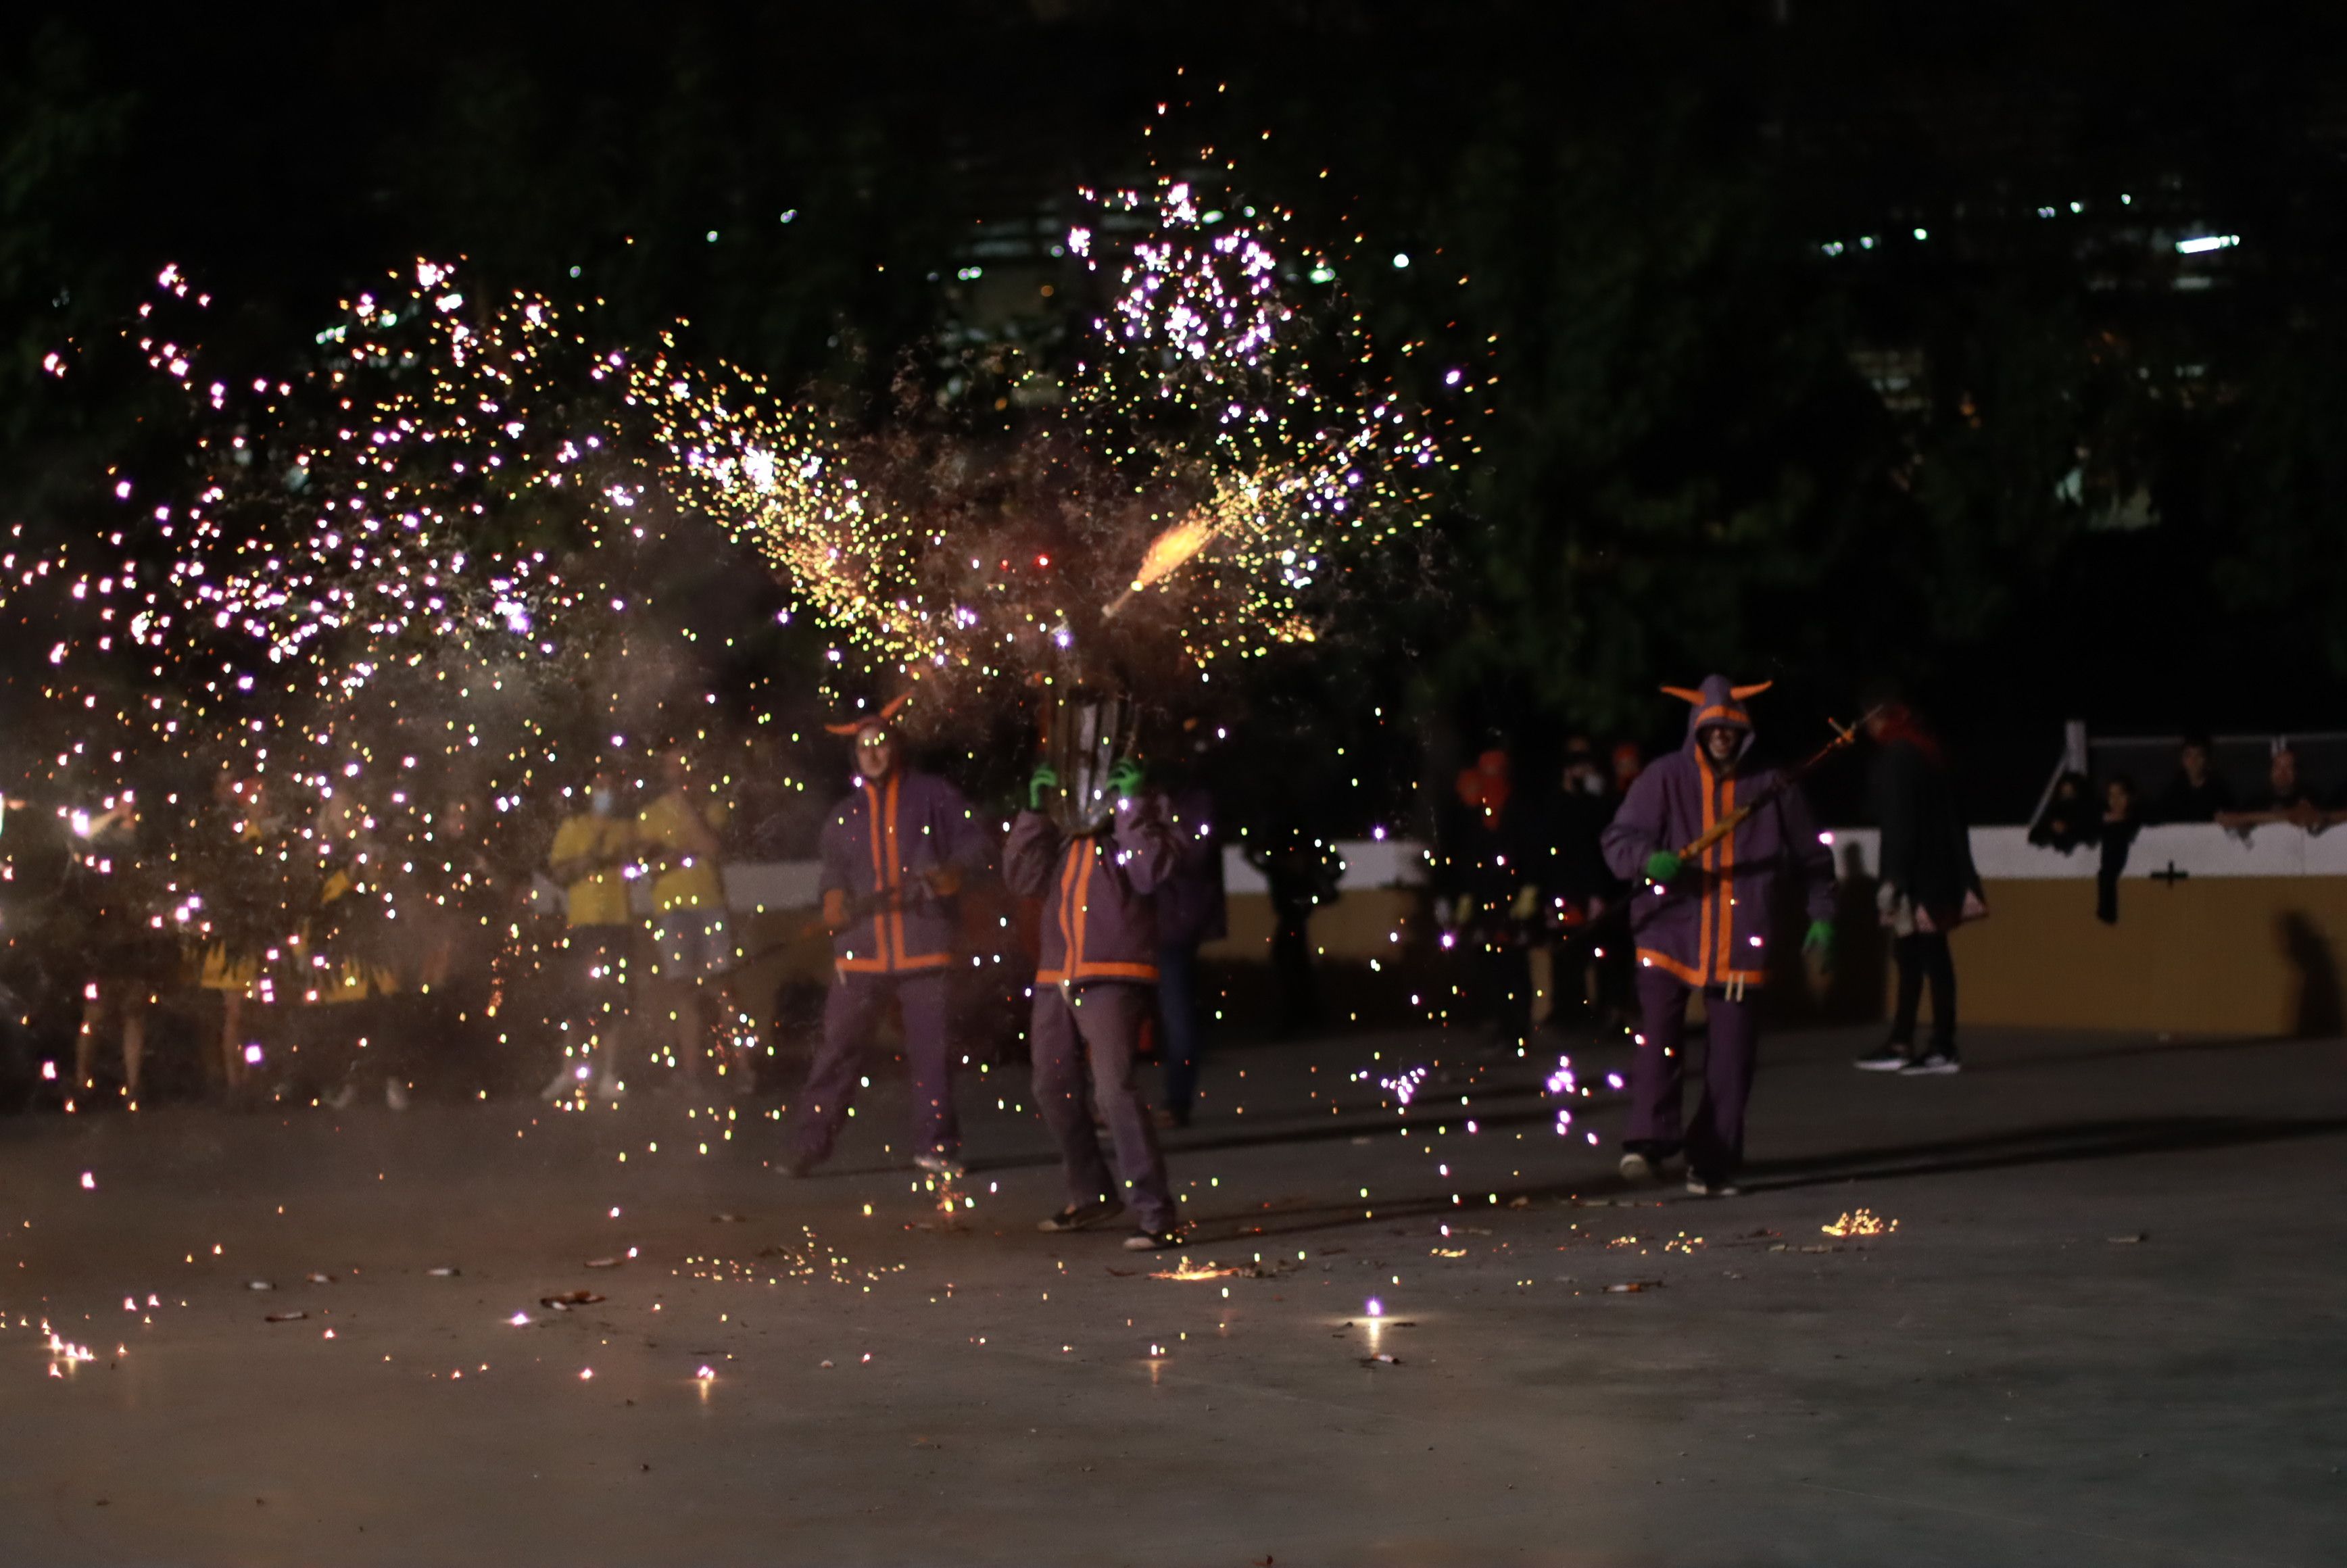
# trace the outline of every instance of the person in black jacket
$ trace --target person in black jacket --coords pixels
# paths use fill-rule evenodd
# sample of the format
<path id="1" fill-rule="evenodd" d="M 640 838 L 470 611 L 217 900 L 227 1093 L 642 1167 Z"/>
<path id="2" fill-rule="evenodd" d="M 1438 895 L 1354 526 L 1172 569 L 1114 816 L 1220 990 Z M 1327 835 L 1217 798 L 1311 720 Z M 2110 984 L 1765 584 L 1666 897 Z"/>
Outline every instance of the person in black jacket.
<path id="1" fill-rule="evenodd" d="M 1227 935 L 1226 900 L 1218 817 L 1210 791 L 1192 779 L 1169 784 L 1161 799 L 1162 808 L 1181 848 L 1173 872 L 1155 890 L 1159 977 L 1157 1006 L 1163 1072 L 1160 1124 L 1176 1128 L 1189 1125 L 1200 1064 L 1196 968 L 1199 946 Z"/>
<path id="2" fill-rule="evenodd" d="M 1948 936 L 1960 922 L 1986 915 L 1985 902 L 1940 743 L 1904 703 L 1894 699 L 1875 705 L 1865 726 L 1876 747 L 1868 786 L 1881 836 L 1878 906 L 1883 923 L 1891 930 L 1899 977 L 1898 998 L 1890 1036 L 1881 1047 L 1855 1062 L 1860 1070 L 1895 1071 L 1912 1076 L 1951 1074 L 1961 1071 L 1956 1043 L 1956 984 Z M 1928 983 L 1933 1024 L 1929 1043 L 1920 1055 L 1914 1048 L 1921 1000 Z"/>
<path id="3" fill-rule="evenodd" d="M 2185 736 L 2178 750 L 2178 772 L 2154 804 L 2150 820 L 2160 823 L 2210 823 L 2234 808 L 2234 797 L 2223 778 L 2213 772 L 2211 764 L 2213 747 L 2208 736 L 2196 733 Z"/>
<path id="4" fill-rule="evenodd" d="M 1462 955 L 1466 968 L 1465 1009 L 1481 1020 L 1501 1043 L 1522 1042 L 1531 1033 L 1532 989 L 1529 948 L 1545 934 L 1540 917 L 1540 880 L 1549 856 L 1542 825 L 1513 785 L 1512 759 L 1505 748 L 1494 743 L 1457 776 L 1455 803 L 1438 831 L 1441 852 L 1434 866 L 1435 918 L 1443 932 L 1443 947 Z"/>

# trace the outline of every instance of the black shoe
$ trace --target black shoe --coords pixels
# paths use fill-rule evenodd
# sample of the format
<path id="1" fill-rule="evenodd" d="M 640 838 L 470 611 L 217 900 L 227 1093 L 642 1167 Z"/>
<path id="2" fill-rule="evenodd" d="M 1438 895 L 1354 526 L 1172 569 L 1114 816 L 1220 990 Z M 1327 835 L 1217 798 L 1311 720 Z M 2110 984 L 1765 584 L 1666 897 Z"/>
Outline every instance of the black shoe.
<path id="1" fill-rule="evenodd" d="M 1923 1076 L 1953 1075 L 1962 1071 L 1961 1063 L 1954 1051 L 1935 1048 L 1904 1065 L 1901 1070 L 1901 1076 Z"/>
<path id="2" fill-rule="evenodd" d="M 1177 1224 L 1161 1231 L 1141 1230 L 1124 1239 L 1122 1245 L 1125 1250 L 1138 1252 L 1151 1252 L 1167 1249 L 1179 1245 L 1184 1241 L 1184 1232 Z"/>
<path id="3" fill-rule="evenodd" d="M 809 1176 L 823 1162 L 821 1156 L 806 1153 L 798 1153 L 788 1157 L 776 1167 L 782 1174 L 788 1178 L 798 1179 Z"/>
<path id="4" fill-rule="evenodd" d="M 1854 1060 L 1854 1064 L 1860 1071 L 1899 1071 L 1906 1069 L 1912 1059 L 1911 1047 L 1897 1041 L 1888 1041 L 1876 1050 Z"/>
<path id="5" fill-rule="evenodd" d="M 1113 1219 L 1123 1213 L 1123 1204 L 1112 1199 L 1102 1199 L 1091 1204 L 1066 1208 L 1039 1223 L 1038 1230 L 1049 1234 L 1067 1233 L 1088 1229 Z"/>

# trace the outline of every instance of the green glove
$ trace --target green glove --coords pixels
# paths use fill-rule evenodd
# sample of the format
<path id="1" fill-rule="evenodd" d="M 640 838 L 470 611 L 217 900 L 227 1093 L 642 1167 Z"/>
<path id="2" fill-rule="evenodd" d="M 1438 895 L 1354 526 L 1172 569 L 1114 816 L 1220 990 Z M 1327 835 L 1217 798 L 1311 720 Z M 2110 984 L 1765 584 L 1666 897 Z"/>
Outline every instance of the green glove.
<path id="1" fill-rule="evenodd" d="M 1144 778 L 1143 769 L 1135 758 L 1126 757 L 1117 761 L 1108 776 L 1108 784 L 1120 798 L 1129 800 L 1139 792 Z"/>
<path id="2" fill-rule="evenodd" d="M 1831 970 L 1835 943 L 1835 927 L 1831 919 L 1819 918 L 1809 922 L 1802 945 L 1803 953 L 1815 955 L 1821 970 Z"/>
<path id="3" fill-rule="evenodd" d="M 1645 877 L 1652 883 L 1666 884 L 1675 878 L 1683 867 L 1683 860 L 1676 853 L 1667 850 L 1657 850 L 1648 856 L 1644 868 Z"/>
<path id="4" fill-rule="evenodd" d="M 1041 796 L 1048 790 L 1058 790 L 1061 782 L 1054 769 L 1046 764 L 1038 767 L 1030 777 L 1029 791 L 1030 810 L 1041 810 Z"/>

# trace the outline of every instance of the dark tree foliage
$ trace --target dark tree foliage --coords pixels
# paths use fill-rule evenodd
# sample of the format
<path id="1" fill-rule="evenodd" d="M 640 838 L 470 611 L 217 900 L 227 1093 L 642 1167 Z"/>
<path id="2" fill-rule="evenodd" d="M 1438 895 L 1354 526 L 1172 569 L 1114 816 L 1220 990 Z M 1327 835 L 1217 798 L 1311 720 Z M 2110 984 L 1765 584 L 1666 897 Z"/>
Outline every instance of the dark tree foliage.
<path id="1" fill-rule="evenodd" d="M 686 348 L 874 401 L 913 363 L 952 396 L 995 396 L 1002 338 L 1047 358 L 1082 292 L 1039 293 L 1064 193 L 1214 144 L 1337 256 L 1375 333 L 1419 374 L 1497 371 L 1490 410 L 1450 432 L 1479 457 L 1445 524 L 1439 591 L 1395 605 L 1392 630 L 1419 705 L 1467 729 L 1666 722 L 1651 687 L 1718 667 L 1783 681 L 1783 708 L 1844 711 L 1864 675 L 1894 671 L 1932 701 L 1967 751 L 2043 749 L 2019 733 L 2073 712 L 2123 726 L 2327 723 L 2347 681 L 2339 456 L 2343 69 L 2339 18 L 2308 5 L 2063 4 L 1887 8 L 1850 0 L 1732 0 L 1668 6 L 1204 1 L 1178 14 L 1092 0 L 870 7 L 574 6 L 556 19 L 483 12 L 449 29 L 374 5 L 244 26 L 195 15 L 103 38 L 67 11 L 0 69 L 0 505 L 39 531 L 88 477 L 77 434 L 134 416 L 103 387 L 40 387 L 46 344 L 93 326 L 167 260 L 235 305 L 230 333 L 300 343 L 356 282 L 412 253 L 466 254 L 483 281 L 603 296 L 616 330 L 643 337 L 682 315 Z M 2177 240 L 2239 234 L 2237 249 L 2182 258 Z"/>

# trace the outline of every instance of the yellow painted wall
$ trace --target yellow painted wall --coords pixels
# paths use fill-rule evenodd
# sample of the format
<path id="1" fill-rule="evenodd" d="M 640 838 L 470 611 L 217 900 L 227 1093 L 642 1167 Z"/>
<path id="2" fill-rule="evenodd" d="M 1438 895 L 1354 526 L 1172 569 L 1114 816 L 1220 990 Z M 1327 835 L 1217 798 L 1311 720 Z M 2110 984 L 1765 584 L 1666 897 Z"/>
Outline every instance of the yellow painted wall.
<path id="1" fill-rule="evenodd" d="M 1347 891 L 1333 903 L 1315 911 L 1310 927 L 1314 946 L 1327 957 L 1347 959 L 1395 958 L 1415 939 L 1423 939 L 1428 923 L 1421 894 L 1404 888 L 1373 888 Z M 1268 895 L 1235 893 L 1226 898 L 1228 937 L 1201 948 L 1201 957 L 1209 960 L 1267 962 L 1276 924 Z M 1399 932 L 1399 944 L 1389 938 Z"/>
<path id="2" fill-rule="evenodd" d="M 2135 878 L 2121 882 L 2117 924 L 2106 927 L 2094 917 L 2095 884 L 2088 880 L 2027 880 L 1988 883 L 1991 918 L 1962 929 L 1952 938 L 1959 981 L 1959 1016 L 1963 1023 L 2270 1035 L 2332 1033 L 2341 1030 L 2339 960 L 2347 928 L 2347 877 L 2192 878 L 2170 886 Z"/>

